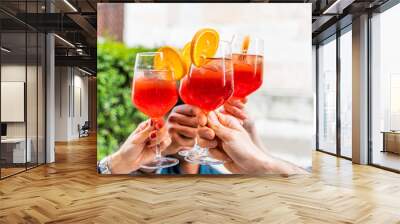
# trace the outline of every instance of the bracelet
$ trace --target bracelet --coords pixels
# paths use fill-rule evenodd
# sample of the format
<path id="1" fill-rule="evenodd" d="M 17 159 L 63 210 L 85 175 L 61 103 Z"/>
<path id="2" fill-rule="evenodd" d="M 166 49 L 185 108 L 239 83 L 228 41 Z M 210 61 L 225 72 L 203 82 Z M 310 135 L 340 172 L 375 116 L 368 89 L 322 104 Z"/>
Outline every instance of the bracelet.
<path id="1" fill-rule="evenodd" d="M 111 174 L 112 172 L 111 167 L 111 163 L 110 156 L 108 156 L 104 158 L 100 161 L 99 161 L 97 165 L 98 169 L 98 173 L 101 174 Z"/>

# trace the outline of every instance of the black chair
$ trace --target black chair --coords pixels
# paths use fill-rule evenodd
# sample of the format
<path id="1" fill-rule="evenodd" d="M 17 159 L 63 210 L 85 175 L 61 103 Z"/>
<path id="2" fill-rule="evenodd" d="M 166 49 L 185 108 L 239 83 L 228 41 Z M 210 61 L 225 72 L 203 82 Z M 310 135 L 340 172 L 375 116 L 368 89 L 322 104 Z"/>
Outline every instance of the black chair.
<path id="1" fill-rule="evenodd" d="M 79 134 L 79 138 L 83 137 L 87 137 L 89 134 L 90 125 L 89 121 L 85 121 L 85 122 L 80 128 L 80 125 L 78 125 Z"/>

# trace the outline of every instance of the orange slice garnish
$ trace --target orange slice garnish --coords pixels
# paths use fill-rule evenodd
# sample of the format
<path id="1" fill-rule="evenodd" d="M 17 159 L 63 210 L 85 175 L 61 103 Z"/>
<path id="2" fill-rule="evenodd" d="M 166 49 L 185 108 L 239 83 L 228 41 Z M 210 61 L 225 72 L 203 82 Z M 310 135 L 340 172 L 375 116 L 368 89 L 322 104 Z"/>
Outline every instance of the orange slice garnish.
<path id="1" fill-rule="evenodd" d="M 218 48 L 219 42 L 219 35 L 217 31 L 213 29 L 207 28 L 197 31 L 193 38 L 191 42 L 191 48 L 190 50 L 191 60 L 194 65 L 198 67 L 204 64 L 205 63 L 207 58 L 210 58 L 214 56 Z"/>
<path id="2" fill-rule="evenodd" d="M 185 63 L 186 67 L 186 70 L 189 71 L 191 63 L 192 63 L 190 50 L 191 48 L 191 42 L 187 42 L 182 50 L 182 53 L 183 59 Z"/>
<path id="3" fill-rule="evenodd" d="M 172 47 L 166 46 L 158 49 L 158 52 L 162 52 L 163 57 L 161 57 L 157 55 L 154 57 L 154 67 L 161 70 L 163 69 L 167 69 L 171 71 L 172 71 L 173 77 L 170 79 L 179 80 L 185 75 L 186 75 L 187 71 L 185 63 L 181 54 L 178 50 Z"/>
<path id="4" fill-rule="evenodd" d="M 247 53 L 249 47 L 250 41 L 250 36 L 248 35 L 246 35 L 243 40 L 242 45 L 242 50 L 241 48 L 243 54 Z"/>

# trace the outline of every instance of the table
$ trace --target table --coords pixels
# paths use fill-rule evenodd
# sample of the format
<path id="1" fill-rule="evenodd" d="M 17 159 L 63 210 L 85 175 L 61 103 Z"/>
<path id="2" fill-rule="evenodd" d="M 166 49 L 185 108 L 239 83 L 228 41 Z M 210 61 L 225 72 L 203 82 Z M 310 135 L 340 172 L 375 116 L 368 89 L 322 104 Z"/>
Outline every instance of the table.
<path id="1" fill-rule="evenodd" d="M 400 154 L 400 131 L 384 131 L 380 133 L 383 133 L 383 148 L 382 152 L 390 152 L 398 154 Z"/>
<path id="2" fill-rule="evenodd" d="M 1 155 L 2 159 L 6 161 L 5 163 L 15 163 L 13 164 L 31 162 L 31 148 L 32 142 L 30 138 L 27 138 L 27 149 L 25 153 L 25 138 L 4 138 L 6 139 L 1 139 Z"/>

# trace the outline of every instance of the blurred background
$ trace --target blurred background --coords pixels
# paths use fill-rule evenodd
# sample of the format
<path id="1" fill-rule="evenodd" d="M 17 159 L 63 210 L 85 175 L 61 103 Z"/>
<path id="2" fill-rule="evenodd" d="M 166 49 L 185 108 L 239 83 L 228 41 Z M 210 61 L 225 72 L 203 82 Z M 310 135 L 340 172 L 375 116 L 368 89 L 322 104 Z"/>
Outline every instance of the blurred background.
<path id="1" fill-rule="evenodd" d="M 311 34 L 311 4 L 165 4 L 140 4 L 100 3 L 98 9 L 98 160 L 116 149 L 136 126 L 137 122 L 145 118 L 142 114 L 134 109 L 130 102 L 130 84 L 132 79 L 134 57 L 137 52 L 153 50 L 163 45 L 168 45 L 181 48 L 189 41 L 199 28 L 210 27 L 217 29 L 221 35 L 221 39 L 230 40 L 235 33 L 248 34 L 263 38 L 265 45 L 264 54 L 265 62 L 263 86 L 249 98 L 248 109 L 265 144 L 274 155 L 304 167 L 311 167 L 311 153 L 315 136 L 314 107 Z"/>

